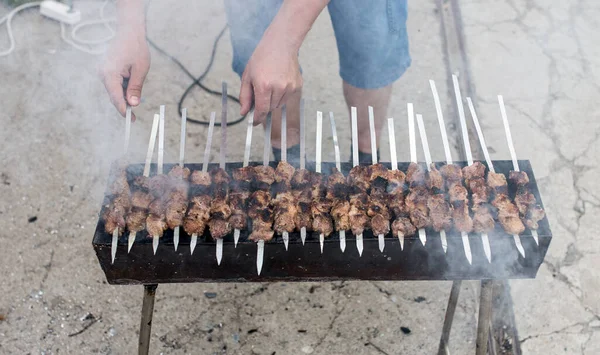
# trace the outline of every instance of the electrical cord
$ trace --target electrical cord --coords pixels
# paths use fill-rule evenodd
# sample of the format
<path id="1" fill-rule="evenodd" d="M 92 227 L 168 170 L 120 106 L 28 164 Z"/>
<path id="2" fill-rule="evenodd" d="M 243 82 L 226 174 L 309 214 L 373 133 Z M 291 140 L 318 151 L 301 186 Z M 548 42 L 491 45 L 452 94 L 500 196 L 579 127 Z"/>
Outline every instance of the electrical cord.
<path id="1" fill-rule="evenodd" d="M 26 9 L 40 6 L 41 2 L 32 2 L 30 3 L 26 3 L 15 8 L 6 15 L 0 19 L 0 26 L 6 21 L 7 32 L 9 40 L 9 48 L 6 50 L 0 52 L 0 57 L 7 56 L 13 52 L 15 48 L 15 41 L 12 29 L 12 20 L 16 14 Z"/>
<path id="2" fill-rule="evenodd" d="M 214 40 L 210 57 L 209 62 L 204 71 L 197 79 L 179 60 L 161 48 L 147 36 L 146 38 L 149 44 L 157 51 L 165 56 L 176 64 L 193 82 L 189 85 L 180 98 L 178 104 L 178 110 L 181 114 L 183 103 L 193 88 L 197 86 L 204 91 L 212 95 L 221 96 L 222 92 L 215 90 L 209 88 L 202 83 L 202 80 L 207 76 L 211 69 L 215 59 L 219 41 L 223 36 L 228 26 L 226 25 Z M 188 115 L 187 121 L 197 124 L 204 125 L 209 125 L 209 121 L 203 121 L 191 118 Z M 246 115 L 245 115 L 233 121 L 227 122 L 227 126 L 232 126 L 240 123 L 245 119 Z M 229 99 L 239 104 L 239 99 L 231 95 L 227 95 Z M 221 124 L 215 121 L 215 126 L 220 126 Z"/>

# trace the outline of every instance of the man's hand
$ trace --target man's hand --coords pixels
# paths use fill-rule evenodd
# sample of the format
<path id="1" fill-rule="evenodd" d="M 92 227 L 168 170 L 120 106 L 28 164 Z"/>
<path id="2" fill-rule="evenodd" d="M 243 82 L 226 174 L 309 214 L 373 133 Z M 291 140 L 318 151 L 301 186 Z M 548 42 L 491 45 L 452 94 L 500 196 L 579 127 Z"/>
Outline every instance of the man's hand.
<path id="1" fill-rule="evenodd" d="M 150 53 L 144 34 L 129 33 L 122 36 L 118 35 L 109 48 L 101 73 L 101 78 L 109 95 L 111 101 L 122 116 L 125 116 L 126 110 L 126 103 L 134 107 L 139 105 L 143 86 L 145 79 L 150 67 Z M 129 79 L 126 91 L 123 87 L 124 79 Z M 132 120 L 135 120 L 135 116 L 132 112 Z"/>
<path id="2" fill-rule="evenodd" d="M 301 89 L 303 83 L 298 60 L 297 48 L 282 43 L 273 38 L 265 36 L 258 45 L 248 62 L 242 77 L 242 81 L 240 93 L 241 112 L 242 116 L 250 111 L 253 102 L 255 107 L 254 116 L 254 125 L 263 124 L 267 114 L 274 109 L 283 106 L 291 95 Z"/>
<path id="3" fill-rule="evenodd" d="M 303 83 L 298 60 L 298 51 L 306 35 L 319 14 L 330 0 L 309 0 L 303 1 L 285 0 L 248 62 L 242 77 L 242 83 L 240 92 L 241 114 L 244 115 L 250 111 L 253 103 L 255 108 L 254 117 L 254 124 L 264 123 L 267 113 L 276 108 L 283 106 L 291 95 L 301 89 Z"/>

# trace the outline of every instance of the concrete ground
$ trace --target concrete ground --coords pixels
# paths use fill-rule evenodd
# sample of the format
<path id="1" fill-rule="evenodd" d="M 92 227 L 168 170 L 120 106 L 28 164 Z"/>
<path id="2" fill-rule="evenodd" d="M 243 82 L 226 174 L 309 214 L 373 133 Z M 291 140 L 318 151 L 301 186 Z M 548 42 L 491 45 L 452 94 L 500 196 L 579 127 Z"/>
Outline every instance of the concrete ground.
<path id="1" fill-rule="evenodd" d="M 135 353 L 142 292 L 141 286 L 108 286 L 90 244 L 110 163 L 121 153 L 123 120 L 118 118 L 95 74 L 100 57 L 80 53 L 61 41 L 59 27 L 32 11 L 17 16 L 13 23 L 18 48 L 11 56 L 0 58 L 0 142 L 0 264 L 4 273 L 0 287 L 0 354 Z M 535 280 L 510 281 L 521 347 L 526 354 L 596 354 L 600 352 L 599 241 L 595 233 L 599 226 L 600 196 L 596 191 L 600 146 L 600 111 L 597 105 L 600 94 L 600 42 L 594 39 L 600 24 L 600 7 L 595 1 L 555 2 L 509 0 L 505 1 L 458 1 L 463 20 L 456 25 L 465 38 L 466 72 L 493 158 L 509 158 L 495 95 L 504 94 L 518 156 L 532 161 L 555 238 Z M 337 282 L 333 283 L 185 284 L 159 286 L 150 353 L 308 354 L 405 354 L 436 352 L 450 286 L 449 282 Z M 455 145 L 458 141 L 451 91 L 447 86 L 449 74 L 458 68 L 450 66 L 435 0 L 410 2 L 409 25 L 413 65 L 395 87 L 389 115 L 396 119 L 399 159 L 409 160 L 405 132 L 406 102 L 410 101 L 424 114 L 435 160 L 444 159 L 427 79 L 435 78 Z M 148 35 L 198 75 L 206 65 L 212 40 L 226 22 L 221 2 L 188 1 L 154 2 L 149 10 Z M 337 68 L 337 51 L 328 15 L 321 15 L 301 50 L 308 112 L 333 111 L 337 116 L 343 159 L 349 159 L 349 131 Z M 178 149 L 177 99 L 189 82 L 181 70 L 154 50 L 153 62 L 132 134 L 132 157 L 142 160 L 153 114 L 161 103 L 168 105 L 166 160 L 175 161 Z M 468 354 L 474 350 L 478 282 L 464 282 L 451 339 L 451 353 Z M 229 82 L 232 93 L 238 93 L 239 79 L 230 71 L 231 51 L 228 38 L 224 38 L 206 84 L 217 89 L 222 79 Z M 185 103 L 191 116 L 207 118 L 211 110 L 219 110 L 219 99 L 197 92 Z M 206 128 L 189 125 L 187 159 L 200 162 Z M 86 16 L 96 16 L 100 2 L 79 3 Z M 231 127 L 230 136 L 244 137 L 245 125 Z M 241 161 L 242 151 L 231 151 L 230 161 Z M 253 159 L 260 159 L 260 145 L 254 145 Z M 326 150 L 323 160 L 333 160 L 333 150 Z M 255 132 L 255 142 L 262 141 L 261 132 Z M 2 33 L 0 47 L 9 44 Z M 381 137 L 382 147 L 388 147 L 387 137 Z M 383 148 L 383 161 L 390 158 Z"/>

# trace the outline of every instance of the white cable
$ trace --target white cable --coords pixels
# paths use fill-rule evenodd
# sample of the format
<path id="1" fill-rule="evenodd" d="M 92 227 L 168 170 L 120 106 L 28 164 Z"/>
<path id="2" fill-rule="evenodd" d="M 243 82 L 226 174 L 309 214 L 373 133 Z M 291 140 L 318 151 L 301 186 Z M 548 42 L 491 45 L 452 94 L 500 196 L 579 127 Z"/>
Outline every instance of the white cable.
<path id="1" fill-rule="evenodd" d="M 0 57 L 7 56 L 13 52 L 15 48 L 15 42 L 12 30 L 12 20 L 15 15 L 23 10 L 34 7 L 40 6 L 41 2 L 34 2 L 30 3 L 27 3 L 17 7 L 11 11 L 6 15 L 0 19 L 0 26 L 6 22 L 7 32 L 9 39 L 9 47 L 7 50 L 0 52 Z"/>
<path id="2" fill-rule="evenodd" d="M 108 24 L 116 22 L 116 18 L 104 18 L 104 9 L 110 0 L 105 0 L 100 8 L 100 19 L 81 22 L 71 28 L 71 38 L 67 38 L 67 31 L 64 23 L 60 22 L 61 32 L 61 39 L 66 43 L 78 50 L 88 54 L 96 55 L 100 55 L 104 53 L 105 49 L 93 49 L 85 46 L 97 46 L 108 43 L 115 35 L 115 30 Z M 0 26 L 6 22 L 7 32 L 9 40 L 9 49 L 0 52 L 0 57 L 7 56 L 14 52 L 15 48 L 15 41 L 12 26 L 12 20 L 16 14 L 26 9 L 40 6 L 41 2 L 38 1 L 24 4 L 15 8 L 6 15 L 0 19 Z M 78 36 L 77 32 L 88 26 L 96 26 L 103 25 L 109 31 L 109 35 L 100 39 L 83 39 Z"/>

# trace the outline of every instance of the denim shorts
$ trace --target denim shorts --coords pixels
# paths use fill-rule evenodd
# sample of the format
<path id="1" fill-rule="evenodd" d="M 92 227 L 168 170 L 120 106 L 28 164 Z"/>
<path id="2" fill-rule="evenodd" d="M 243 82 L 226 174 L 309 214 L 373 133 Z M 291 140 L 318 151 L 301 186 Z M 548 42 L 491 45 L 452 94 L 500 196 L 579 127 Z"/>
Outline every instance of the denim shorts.
<path id="1" fill-rule="evenodd" d="M 352 86 L 365 89 L 374 89 L 384 87 L 394 82 L 404 73 L 411 63 L 406 25 L 407 15 L 407 0 L 331 0 L 328 6 L 337 44 L 341 78 Z M 262 36 L 281 6 L 283 0 L 225 0 L 225 4 L 233 49 L 233 70 L 241 76 L 249 59 Z"/>

